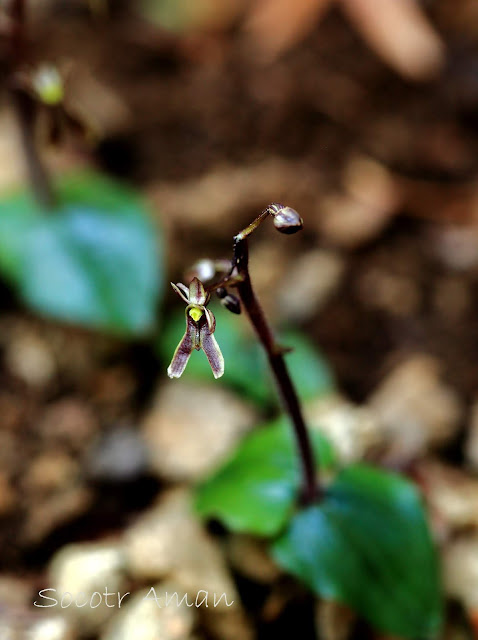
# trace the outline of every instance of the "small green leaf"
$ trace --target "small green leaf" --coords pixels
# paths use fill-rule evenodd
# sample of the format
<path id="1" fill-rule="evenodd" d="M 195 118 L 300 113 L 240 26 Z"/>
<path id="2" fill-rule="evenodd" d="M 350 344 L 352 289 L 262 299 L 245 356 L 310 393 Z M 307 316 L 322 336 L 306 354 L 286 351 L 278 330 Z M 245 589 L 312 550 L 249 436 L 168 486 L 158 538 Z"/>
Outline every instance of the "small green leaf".
<path id="1" fill-rule="evenodd" d="M 91 173 L 83 173 L 61 179 L 57 187 L 58 205 L 54 211 L 43 211 L 25 190 L 0 202 L 0 270 L 17 287 L 22 298 L 35 310 L 45 315 L 69 322 L 124 333 L 141 333 L 151 328 L 154 322 L 160 287 L 160 255 L 155 231 L 147 213 L 137 197 L 129 190 L 107 179 Z"/>
<path id="2" fill-rule="evenodd" d="M 233 530 L 265 536 L 275 535 L 283 528 L 292 513 L 299 490 L 301 477 L 298 458 L 290 427 L 284 418 L 270 425 L 258 430 L 243 442 L 231 460 L 198 489 L 197 506 L 199 513 L 204 517 L 215 517 Z M 321 471 L 325 471 L 336 464 L 335 455 L 329 442 L 318 431 L 310 431 L 317 460 L 321 460 Z"/>
<path id="3" fill-rule="evenodd" d="M 216 327 L 215 336 L 223 354 L 225 363 L 225 372 L 221 381 L 261 405 L 270 404 L 276 400 L 276 392 L 263 350 L 256 338 L 246 331 L 245 319 L 228 312 L 219 306 L 212 308 L 216 318 Z M 300 397 L 305 400 L 332 391 L 334 387 L 333 376 L 324 359 L 306 338 L 295 332 L 287 332 L 280 343 L 293 348 L 285 357 Z M 185 330 L 184 309 L 173 315 L 162 331 L 158 343 L 158 350 L 165 361 L 169 361 Z M 182 377 L 191 379 L 212 381 L 212 376 L 210 367 L 203 353 L 193 353 Z"/>
<path id="4" fill-rule="evenodd" d="M 279 564 L 304 582 L 319 595 L 345 603 L 382 631 L 409 638 L 433 638 L 438 634 L 442 620 L 442 602 L 437 557 L 432 543 L 420 497 L 410 483 L 399 476 L 362 465 L 355 465 L 344 470 L 338 475 L 321 503 L 303 510 L 293 517 L 289 527 L 272 546 L 273 555 Z"/>

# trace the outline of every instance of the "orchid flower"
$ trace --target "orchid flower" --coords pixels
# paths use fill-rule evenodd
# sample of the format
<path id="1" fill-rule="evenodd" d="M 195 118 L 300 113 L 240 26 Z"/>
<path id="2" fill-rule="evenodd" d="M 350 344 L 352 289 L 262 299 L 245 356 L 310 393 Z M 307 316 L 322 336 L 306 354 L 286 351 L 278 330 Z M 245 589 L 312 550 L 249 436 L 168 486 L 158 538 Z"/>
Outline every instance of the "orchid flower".
<path id="1" fill-rule="evenodd" d="M 186 310 L 186 332 L 177 347 L 168 370 L 169 378 L 178 378 L 182 375 L 191 354 L 194 349 L 198 350 L 203 349 L 208 360 L 215 378 L 221 377 L 224 372 L 224 360 L 220 349 L 214 336 L 216 323 L 214 315 L 206 306 L 209 301 L 210 296 L 199 279 L 194 277 L 188 287 L 181 283 L 171 285 L 174 290 L 187 305 Z"/>

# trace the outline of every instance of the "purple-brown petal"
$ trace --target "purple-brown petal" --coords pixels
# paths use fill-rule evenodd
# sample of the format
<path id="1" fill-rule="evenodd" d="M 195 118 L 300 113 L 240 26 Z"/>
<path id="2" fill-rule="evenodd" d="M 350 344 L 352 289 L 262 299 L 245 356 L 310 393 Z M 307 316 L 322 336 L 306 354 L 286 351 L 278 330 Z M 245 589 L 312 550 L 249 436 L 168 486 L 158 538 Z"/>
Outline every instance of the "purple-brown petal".
<path id="1" fill-rule="evenodd" d="M 199 306 L 205 305 L 208 299 L 208 295 L 202 283 L 198 278 L 194 277 L 189 286 L 189 302 L 192 304 L 201 305 Z"/>
<path id="2" fill-rule="evenodd" d="M 224 359 L 218 344 L 214 336 L 210 331 L 207 323 L 204 323 L 201 329 L 200 336 L 200 344 L 205 353 L 211 367 L 213 374 L 216 379 L 222 376 L 224 372 Z"/>
<path id="3" fill-rule="evenodd" d="M 216 325 L 216 322 L 214 314 L 208 309 L 205 308 L 204 310 L 209 330 L 210 333 L 214 333 Z"/>
<path id="4" fill-rule="evenodd" d="M 186 286 L 181 283 L 174 284 L 175 283 L 170 283 L 174 291 L 180 296 L 182 300 L 188 304 L 189 303 L 189 299 L 188 298 L 189 292 Z"/>
<path id="5" fill-rule="evenodd" d="M 167 371 L 169 378 L 179 378 L 184 371 L 190 356 L 193 350 L 199 348 L 200 340 L 196 323 L 188 316 L 186 316 L 186 331 L 183 337 L 177 347 Z"/>

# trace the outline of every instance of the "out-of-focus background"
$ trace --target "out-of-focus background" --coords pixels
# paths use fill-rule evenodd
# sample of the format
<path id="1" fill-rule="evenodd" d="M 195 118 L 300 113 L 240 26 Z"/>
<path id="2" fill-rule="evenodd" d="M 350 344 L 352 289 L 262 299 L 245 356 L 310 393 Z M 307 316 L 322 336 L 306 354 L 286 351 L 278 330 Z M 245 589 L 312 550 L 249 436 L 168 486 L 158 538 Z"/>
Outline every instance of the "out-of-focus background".
<path id="1" fill-rule="evenodd" d="M 13 24 L 6 1 L 1 4 L 2 101 L 0 107 L 0 218 L 1 246 L 0 326 L 0 638 L 33 640 L 258 639 L 289 637 L 301 622 L 301 638 L 380 637 L 335 604 L 320 602 L 274 566 L 257 540 L 203 525 L 188 508 L 192 488 L 230 455 L 245 434 L 279 413 L 271 383 L 244 317 L 235 317 L 216 304 L 217 336 L 226 357 L 226 375 L 215 382 L 202 353 L 194 353 L 184 379 L 170 382 L 165 372 L 184 327 L 184 306 L 169 288 L 198 258 L 230 258 L 232 236 L 272 201 L 292 205 L 304 218 L 304 232 L 288 238 L 265 223 L 251 241 L 251 272 L 264 308 L 285 343 L 297 347 L 290 361 L 310 421 L 320 426 L 336 446 L 342 461 L 367 460 L 408 474 L 422 489 L 441 559 L 447 600 L 445 638 L 471 638 L 478 630 L 478 3 L 474 0 L 137 0 L 26 0 L 25 52 L 12 63 L 8 53 Z M 53 69 L 62 81 L 61 96 L 43 98 L 31 134 L 50 176 L 96 174 L 95 193 L 121 182 L 146 202 L 145 227 L 118 230 L 119 246 L 145 256 L 145 317 L 134 318 L 136 284 L 127 261 L 90 276 L 103 278 L 98 306 L 83 315 L 83 289 L 74 310 L 63 308 L 62 277 L 77 249 L 75 235 L 58 262 L 47 263 L 56 248 L 37 240 L 44 227 L 24 237 L 14 222 L 25 214 L 10 189 L 27 187 L 24 150 L 8 91 L 13 76 L 31 92 Z M 138 595 L 127 607 L 40 609 L 32 606 L 41 588 L 89 594 L 105 588 Z M 148 608 L 140 598 L 154 584 L 160 589 L 227 592 L 238 603 L 230 609 Z M 132 295 L 117 318 L 111 310 L 124 287 Z M 92 222 L 90 240 L 96 246 L 100 232 Z M 80 233 L 87 237 L 91 227 L 71 224 Z M 81 201 L 82 177 L 73 189 Z M 113 300 L 103 318 L 102 301 Z M 78 281 L 72 276 L 72 299 Z"/>

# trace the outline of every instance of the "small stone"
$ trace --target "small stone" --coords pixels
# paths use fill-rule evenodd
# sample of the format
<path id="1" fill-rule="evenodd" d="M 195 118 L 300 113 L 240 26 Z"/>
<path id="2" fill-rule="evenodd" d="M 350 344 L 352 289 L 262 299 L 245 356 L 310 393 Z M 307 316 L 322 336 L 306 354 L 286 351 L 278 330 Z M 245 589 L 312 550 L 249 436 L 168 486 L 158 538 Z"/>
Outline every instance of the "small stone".
<path id="1" fill-rule="evenodd" d="M 424 454 L 429 449 L 445 443 L 457 432 L 462 414 L 462 404 L 456 392 L 440 379 L 440 363 L 432 357 L 424 354 L 415 354 L 394 368 L 385 378 L 370 398 L 368 405 L 376 415 L 383 429 L 388 445 L 385 457 L 390 463 L 402 464 Z"/>
<path id="2" fill-rule="evenodd" d="M 416 468 L 416 473 L 434 518 L 440 522 L 443 533 L 448 534 L 455 530 L 470 527 L 478 527 L 478 480 L 459 469 L 444 464 L 437 460 L 426 459 L 419 462 Z"/>
<path id="3" fill-rule="evenodd" d="M 112 482 L 121 482 L 131 480 L 141 475 L 147 467 L 147 453 L 145 445 L 137 430 L 125 425 L 119 425 L 101 434 L 87 453 L 85 464 L 88 475 L 96 480 Z"/>
<path id="4" fill-rule="evenodd" d="M 344 169 L 343 178 L 344 189 L 355 199 L 365 204 L 373 211 L 393 212 L 397 209 L 401 201 L 401 189 L 397 180 L 386 167 L 369 156 L 356 155 L 349 159 Z M 378 223 L 381 224 L 380 217 Z"/>
<path id="5" fill-rule="evenodd" d="M 382 438 L 378 424 L 373 412 L 367 408 L 354 405 L 346 400 L 338 394 L 331 394 L 313 401 L 305 406 L 306 418 L 311 427 L 320 430 L 332 443 L 342 463 L 349 463 L 363 459 L 365 455 L 382 443 Z"/>
<path id="6" fill-rule="evenodd" d="M 187 606 L 185 601 L 177 607 L 176 599 L 170 600 L 176 592 L 179 603 L 184 595 L 184 587 L 173 582 L 162 582 L 128 597 L 120 612 L 116 614 L 101 637 L 101 640 L 184 640 L 190 639 L 195 620 L 196 608 Z"/>
<path id="7" fill-rule="evenodd" d="M 47 406 L 39 419 L 37 431 L 50 447 L 59 445 L 64 446 L 73 451 L 82 451 L 92 438 L 99 427 L 97 419 L 89 406 L 75 397 L 66 397 Z"/>
<path id="8" fill-rule="evenodd" d="M 77 636 L 70 624 L 65 618 L 58 616 L 39 616 L 25 608 L 10 611 L 0 612 L 0 640 L 76 640 Z"/>
<path id="9" fill-rule="evenodd" d="M 108 620 L 115 608 L 107 607 L 106 600 L 103 596 L 106 587 L 109 593 L 125 592 L 125 558 L 120 546 L 112 543 L 69 544 L 55 554 L 50 564 L 48 587 L 55 588 L 56 592 L 55 596 L 59 603 L 56 607 L 60 608 L 62 595 L 68 592 L 73 599 L 72 604 L 62 609 L 62 613 L 72 622 L 75 627 L 80 628 L 85 635 L 97 633 L 100 627 Z M 91 606 L 77 607 L 74 602 L 77 597 L 82 604 L 87 599 L 89 603 L 95 592 L 102 595 L 101 604 L 95 608 Z M 100 602 L 99 596 L 95 594 L 94 601 L 95 605 Z"/>
<path id="10" fill-rule="evenodd" d="M 439 225 L 438 227 L 434 226 L 433 230 L 430 234 L 431 238 L 430 246 L 439 260 L 448 268 L 458 272 L 467 271 L 474 268 L 478 263 L 478 231 L 475 225 L 470 226 L 458 225 Z M 475 193 L 474 201 L 478 200 L 478 196 Z M 470 202 L 468 206 L 473 206 Z"/>
<path id="11" fill-rule="evenodd" d="M 14 332 L 7 346 L 5 357 L 6 364 L 12 374 L 16 376 L 32 387 L 41 387 L 46 385 L 53 379 L 57 369 L 53 354 L 48 344 L 40 335 L 24 329 Z"/>
<path id="12" fill-rule="evenodd" d="M 71 63 L 72 69 L 65 87 L 65 104 L 67 111 L 81 122 L 98 138 L 103 138 L 113 134 L 128 125 L 132 115 L 125 99 L 105 82 L 100 82 L 95 76 L 89 66 L 77 60 Z"/>
<path id="13" fill-rule="evenodd" d="M 328 195 L 319 202 L 318 209 L 319 232 L 336 245 L 345 248 L 355 248 L 377 237 L 387 225 L 400 205 L 401 197 L 397 186 L 385 168 L 370 160 L 359 159 L 355 162 L 355 166 L 348 167 L 348 172 L 345 176 L 345 191 Z"/>
<path id="14" fill-rule="evenodd" d="M 19 609 L 23 607 L 26 607 L 31 604 L 31 597 L 32 585 L 28 580 L 11 575 L 2 574 L 0 577 L 0 602 L 2 603 L 2 607 L 6 608 Z"/>
<path id="15" fill-rule="evenodd" d="M 385 311 L 396 316 L 409 316 L 416 313 L 421 302 L 421 296 L 419 288 L 415 279 L 409 276 L 395 273 L 376 268 L 372 268 L 364 271 L 358 281 L 358 292 L 361 299 L 366 305 Z"/>
<path id="16" fill-rule="evenodd" d="M 343 258 L 337 253 L 332 251 L 319 249 L 305 253 L 292 263 L 278 289 L 279 295 L 279 309 L 282 317 L 295 322 L 305 321 L 324 306 L 331 296 L 337 289 L 344 273 L 345 266 Z"/>
<path id="17" fill-rule="evenodd" d="M 261 541 L 251 536 L 240 534 L 231 534 L 227 540 L 227 551 L 229 559 L 234 569 L 246 577 L 260 583 L 269 584 L 275 581 L 282 573 L 279 567 L 272 559 L 266 545 Z"/>
<path id="18" fill-rule="evenodd" d="M 182 488 L 166 493 L 157 505 L 144 514 L 125 532 L 124 543 L 129 573 L 136 579 L 151 582 L 167 576 L 175 582 L 188 596 L 189 601 L 201 601 L 207 596 L 208 606 L 200 606 L 201 625 L 207 629 L 210 636 L 219 640 L 248 640 L 254 637 L 244 613 L 236 588 L 218 544 L 205 530 L 193 511 L 191 495 Z M 163 594 L 165 589 L 161 582 L 160 587 Z"/>
<path id="19" fill-rule="evenodd" d="M 33 623 L 28 629 L 26 635 L 26 640 L 73 640 L 77 637 L 73 632 L 71 625 L 64 617 L 49 617 Z"/>
<path id="20" fill-rule="evenodd" d="M 85 486 L 78 462 L 71 456 L 61 451 L 53 451 L 41 454 L 31 462 L 21 483 L 26 507 L 26 518 L 23 524 L 21 539 L 24 544 L 37 544 L 57 527 L 82 514 L 90 505 L 92 498 L 92 491 Z"/>
<path id="21" fill-rule="evenodd" d="M 37 545 L 57 528 L 79 517 L 88 509 L 92 501 L 92 492 L 87 488 L 81 485 L 72 485 L 41 500 L 37 496 L 29 497 L 30 501 L 27 517 L 22 527 L 21 542 L 26 545 Z"/>
<path id="22" fill-rule="evenodd" d="M 354 624 L 356 620 L 356 614 L 346 606 L 336 602 L 321 599 L 317 601 L 315 618 L 318 631 L 318 636 L 323 640 L 347 640 L 351 636 Z"/>
<path id="23" fill-rule="evenodd" d="M 215 386 L 187 383 L 181 380 L 168 382 L 163 385 L 144 421 L 142 431 L 149 453 L 151 467 L 160 477 L 175 481 L 183 480 L 190 481 L 203 478 L 219 465 L 234 448 L 242 436 L 255 425 L 256 413 L 235 395 Z"/>
<path id="24" fill-rule="evenodd" d="M 208 636 L 215 640 L 253 640 L 256 636 L 251 624 L 245 614 L 243 609 L 236 603 L 227 610 L 223 610 L 209 609 L 209 615 L 203 615 L 201 622 L 206 631 Z M 204 614 L 207 610 L 201 610 L 199 611 Z"/>
<path id="25" fill-rule="evenodd" d="M 191 495 L 186 490 L 176 489 L 165 494 L 158 504 L 145 513 L 124 533 L 124 549 L 129 571 L 133 577 L 143 580 L 158 580 L 169 574 L 191 592 L 202 590 L 218 594 L 226 593 L 228 601 L 237 600 L 238 596 L 224 559 L 215 541 L 205 530 L 193 511 Z"/>
<path id="26" fill-rule="evenodd" d="M 443 552 L 443 571 L 445 588 L 448 595 L 457 599 L 469 610 L 478 611 L 478 536 L 474 533 L 473 535 L 458 539 L 446 545 Z"/>
<path id="27" fill-rule="evenodd" d="M 69 485 L 73 485 L 79 477 L 80 471 L 78 463 L 73 460 L 73 458 L 61 452 L 58 451 L 42 454 L 29 463 L 28 469 L 22 481 L 22 487 L 25 491 L 39 493 L 50 493 Z"/>

